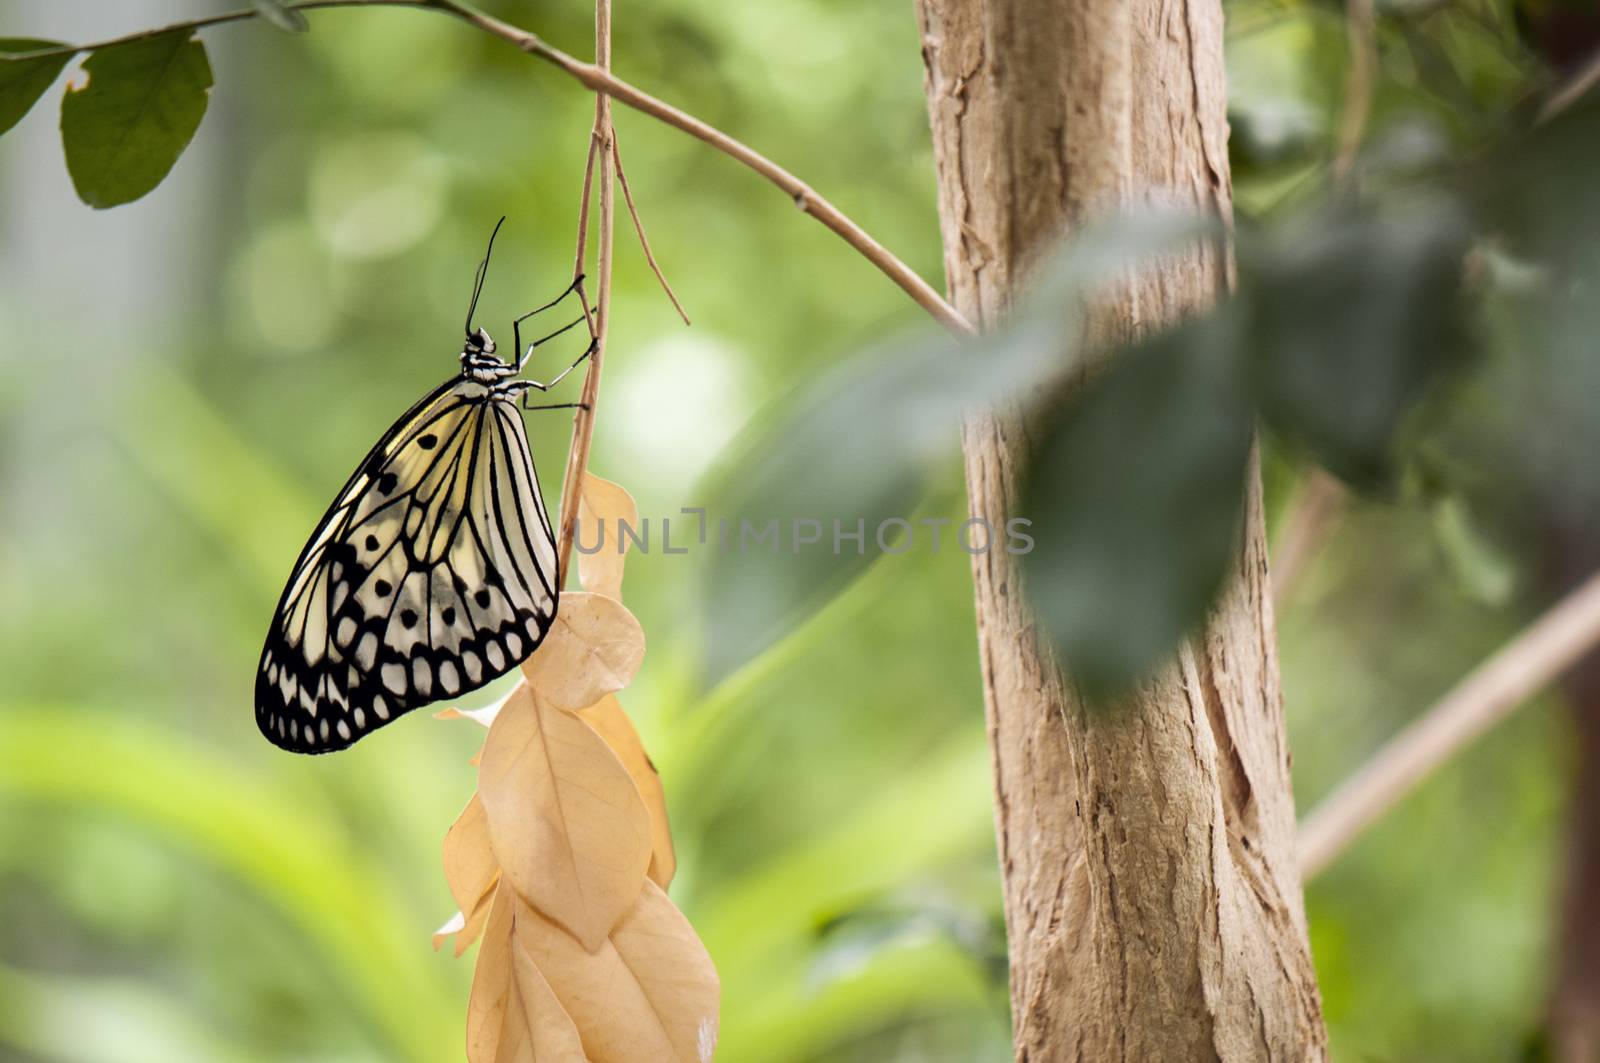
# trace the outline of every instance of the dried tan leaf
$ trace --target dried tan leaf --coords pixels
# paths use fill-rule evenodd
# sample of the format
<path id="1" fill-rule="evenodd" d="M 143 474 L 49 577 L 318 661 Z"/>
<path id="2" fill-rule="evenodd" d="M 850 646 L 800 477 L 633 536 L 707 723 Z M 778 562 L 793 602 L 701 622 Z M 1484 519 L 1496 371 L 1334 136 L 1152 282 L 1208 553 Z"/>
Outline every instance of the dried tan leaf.
<path id="1" fill-rule="evenodd" d="M 650 820 L 652 848 L 647 875 L 664 889 L 668 887 L 675 872 L 676 863 L 662 782 L 631 721 L 615 695 L 608 695 L 596 703 L 581 710 L 578 714 L 595 729 L 617 755 L 628 771 L 646 806 Z"/>
<path id="2" fill-rule="evenodd" d="M 637 523 L 637 508 L 622 487 L 586 476 L 579 507 L 584 522 L 610 524 L 611 549 L 578 557 L 582 591 L 564 595 L 553 628 L 522 669 L 527 679 L 500 703 L 481 710 L 445 710 L 440 718 L 471 718 L 490 729 L 479 759 L 479 791 L 445 837 L 446 876 L 461 910 L 434 938 L 457 935 L 456 955 L 483 934 L 468 1010 L 468 1063 L 709 1063 L 716 1045 L 720 987 L 714 966 L 694 931 L 663 892 L 676 868 L 662 784 L 615 692 L 629 684 L 642 660 L 645 639 L 637 621 L 620 603 L 625 556 L 617 547 L 617 522 Z"/>
<path id="3" fill-rule="evenodd" d="M 518 686 L 491 727 L 483 755 L 479 788 L 495 860 L 517 893 L 592 949 L 600 946 L 637 899 L 651 855 L 650 818 L 629 773 L 604 740 L 579 716 L 560 710 L 524 684 Z"/>
<path id="4" fill-rule="evenodd" d="M 457 959 L 464 954 L 483 932 L 491 909 L 495 886 L 499 883 L 498 872 L 490 889 L 480 900 L 471 914 L 464 916 L 462 928 L 456 932 L 453 954 Z"/>
<path id="5" fill-rule="evenodd" d="M 489 890 L 481 897 L 470 914 L 464 914 L 459 910 L 442 926 L 432 936 L 433 948 L 438 951 L 446 938 L 455 935 L 453 954 L 457 959 L 464 954 L 483 932 L 491 909 L 495 888 L 500 880 L 497 870 Z"/>
<path id="6" fill-rule="evenodd" d="M 459 957 L 476 939 L 486 920 L 492 892 L 499 878 L 499 869 L 494 859 L 488 832 L 487 819 L 479 796 L 475 794 L 445 836 L 443 848 L 443 862 L 447 883 L 458 906 L 457 914 L 433 935 L 433 945 L 436 951 L 446 937 L 456 934 L 455 955 Z"/>
<path id="7" fill-rule="evenodd" d="M 453 707 L 444 709 L 434 714 L 434 718 L 439 720 L 466 719 L 478 723 L 486 728 L 490 726 L 505 700 L 503 697 L 492 703 L 479 709 L 460 709 Z"/>
<path id="8" fill-rule="evenodd" d="M 503 886 L 494 891 L 490 924 L 474 975 L 467 1018 L 467 1058 L 470 1063 L 587 1063 L 577 1029 L 541 974 L 513 940 L 513 919 L 519 904 L 512 890 Z"/>
<path id="9" fill-rule="evenodd" d="M 611 941 L 620 958 L 639 983 L 681 1060 L 710 1061 L 717 1044 L 720 1007 L 720 981 L 713 961 L 689 921 L 660 888 L 647 881 L 637 906 L 613 933 Z"/>
<path id="10" fill-rule="evenodd" d="M 469 998 L 467 1020 L 467 1056 L 469 1063 L 496 1063 L 512 991 L 510 936 L 513 924 L 513 892 L 502 885 L 494 893 L 483 945 L 479 952 Z"/>
<path id="11" fill-rule="evenodd" d="M 512 966 L 519 1003 L 523 1014 L 523 1021 L 520 1025 L 532 1050 L 530 1058 L 538 1063 L 588 1063 L 578 1028 L 564 1008 L 541 970 L 514 936 L 511 943 Z"/>
<path id="12" fill-rule="evenodd" d="M 444 876 L 461 913 L 471 913 L 492 887 L 498 872 L 490 842 L 487 816 L 480 796 L 475 793 L 446 834 L 443 845 Z"/>
<path id="13" fill-rule="evenodd" d="M 462 913 L 458 910 L 449 920 L 432 934 L 432 944 L 435 951 L 439 950 L 445 939 L 466 929 L 466 920 Z"/>
<path id="14" fill-rule="evenodd" d="M 634 908 L 601 947 L 587 950 L 576 939 L 523 903 L 516 908 L 513 930 L 516 943 L 543 975 L 582 1036 L 584 1050 L 592 1063 L 637 1063 L 644 1060 L 680 1063 L 705 1063 L 712 1058 L 717 1036 L 720 984 L 708 953 L 685 918 L 655 884 L 647 881 Z"/>
<path id="15" fill-rule="evenodd" d="M 645 637 L 636 617 L 615 599 L 587 592 L 571 592 L 562 596 L 554 623 L 536 652 L 522 666 L 525 677 L 542 698 L 562 709 L 575 712 L 628 685 L 639 667 L 645 651 Z"/>
<path id="16" fill-rule="evenodd" d="M 593 553 L 577 550 L 580 585 L 587 591 L 620 600 L 628 540 L 621 532 L 619 524 L 626 522 L 630 528 L 638 528 L 639 522 L 637 506 L 630 494 L 619 485 L 587 473 L 584 478 L 579 504 L 579 525 L 581 532 L 576 535 L 575 544 L 599 546 Z"/>

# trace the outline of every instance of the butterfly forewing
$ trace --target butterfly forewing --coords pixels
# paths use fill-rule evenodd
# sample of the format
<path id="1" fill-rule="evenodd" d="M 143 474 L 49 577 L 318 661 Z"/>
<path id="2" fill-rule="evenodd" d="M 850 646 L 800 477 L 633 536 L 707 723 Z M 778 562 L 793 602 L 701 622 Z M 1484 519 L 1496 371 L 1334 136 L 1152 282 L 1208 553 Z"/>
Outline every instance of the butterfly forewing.
<path id="1" fill-rule="evenodd" d="M 285 749 L 313 753 L 337 750 L 413 708 L 474 690 L 509 670 L 539 644 L 557 607 L 555 546 L 519 410 L 505 394 L 457 377 L 425 397 L 390 429 L 356 470 L 310 539 L 284 591 L 263 651 L 256 686 L 257 723 L 268 738 Z"/>

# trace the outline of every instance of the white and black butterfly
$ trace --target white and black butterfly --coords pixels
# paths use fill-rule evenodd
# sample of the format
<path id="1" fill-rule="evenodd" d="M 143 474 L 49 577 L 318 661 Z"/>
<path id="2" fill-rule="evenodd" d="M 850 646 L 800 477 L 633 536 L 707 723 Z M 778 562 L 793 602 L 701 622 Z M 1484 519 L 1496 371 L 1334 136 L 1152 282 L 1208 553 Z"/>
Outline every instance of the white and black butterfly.
<path id="1" fill-rule="evenodd" d="M 564 371 L 548 383 L 516 379 L 536 347 L 590 318 L 585 316 L 522 349 L 520 324 L 581 290 L 581 276 L 556 300 L 515 320 L 516 363 L 501 362 L 486 331 L 471 324 L 490 260 L 487 254 L 477 270 L 458 374 L 422 398 L 387 431 L 356 469 L 307 543 L 280 598 L 261 656 L 255 690 L 256 723 L 267 738 L 286 750 L 308 753 L 334 752 L 418 706 L 473 691 L 513 668 L 540 643 L 555 617 L 559 598 L 556 539 L 537 480 L 521 409 L 573 408 L 575 403 L 527 407 L 526 394 L 551 388 L 593 353 L 595 341 Z"/>

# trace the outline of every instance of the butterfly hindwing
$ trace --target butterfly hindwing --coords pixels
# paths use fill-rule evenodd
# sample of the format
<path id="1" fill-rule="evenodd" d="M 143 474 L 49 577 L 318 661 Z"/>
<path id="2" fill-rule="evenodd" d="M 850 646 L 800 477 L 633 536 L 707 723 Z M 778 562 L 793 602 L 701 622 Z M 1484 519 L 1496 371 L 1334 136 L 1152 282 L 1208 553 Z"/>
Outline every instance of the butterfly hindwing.
<path id="1" fill-rule="evenodd" d="M 510 670 L 541 641 L 557 606 L 555 540 L 537 481 L 521 414 L 510 397 L 457 377 L 426 396 L 391 428 L 362 462 L 311 537 L 283 593 L 263 653 L 256 686 L 257 725 L 272 742 L 289 750 L 316 753 L 345 748 L 360 736 L 421 705 L 469 692 Z"/>

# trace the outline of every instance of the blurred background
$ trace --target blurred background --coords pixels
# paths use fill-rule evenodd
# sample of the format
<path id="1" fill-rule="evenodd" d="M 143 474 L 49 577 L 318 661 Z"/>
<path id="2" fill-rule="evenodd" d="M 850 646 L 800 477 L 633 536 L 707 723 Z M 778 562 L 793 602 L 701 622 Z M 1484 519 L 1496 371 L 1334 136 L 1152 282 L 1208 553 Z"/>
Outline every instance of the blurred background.
<path id="1" fill-rule="evenodd" d="M 0 1061 L 442 1060 L 460 1058 L 471 963 L 431 951 L 427 935 L 454 911 L 440 869 L 440 840 L 474 788 L 475 728 L 418 714 L 334 758 L 293 758 L 259 738 L 250 705 L 253 674 L 271 608 L 308 531 L 369 443 L 424 390 L 454 372 L 460 320 L 488 229 L 507 213 L 479 317 L 492 330 L 559 291 L 567 278 L 592 99 L 556 72 L 450 20 L 423 12 L 320 12 L 303 38 L 251 23 L 206 34 L 217 84 L 195 144 L 154 194 L 100 213 L 76 201 L 62 161 L 52 92 L 0 146 Z M 1004 941 L 967 556 L 924 549 L 880 562 L 783 642 L 710 691 L 700 689 L 700 554 L 634 558 L 625 590 L 651 641 L 644 669 L 624 700 L 665 780 L 681 865 L 672 893 L 705 939 L 724 979 L 723 1061 L 973 1061 L 1010 1059 Z M 1574 725 L 1551 694 L 1456 759 L 1308 888 L 1309 928 L 1337 1060 L 1540 1059 L 1557 955 Z M 775 402 L 870 340 L 919 320 L 904 295 L 762 181 L 687 137 L 619 109 L 618 142 L 654 249 L 695 323 L 678 322 L 619 214 L 616 297 L 593 469 L 630 489 L 647 516 L 705 504 L 702 479 Z M 1546 603 L 1555 578 L 1488 502 L 1430 484 L 1346 502 L 1278 616 L 1298 805 L 1304 811 Z M 770 153 L 938 285 L 941 257 L 916 25 L 909 0 L 665 0 L 616 6 L 617 73 Z M 1580 34 L 1542 6 L 1391 0 L 1378 4 L 1378 69 L 1367 143 L 1378 158 L 1467 158 L 1552 81 Z M 1234 174 L 1240 215 L 1268 219 L 1331 183 L 1349 52 L 1342 7 L 1294 0 L 1228 2 Z M 0 35 L 93 40 L 225 8 L 195 0 L 11 0 L 0 14 Z M 580 56 L 590 51 L 591 13 L 582 3 L 485 4 Z M 1269 438 L 1265 474 L 1274 522 L 1305 496 L 1309 468 Z M 557 497 L 570 419 L 530 415 L 548 498 Z M 955 463 L 923 508 L 933 515 L 965 511 Z M 1479 409 L 1515 400 L 1490 387 Z"/>

